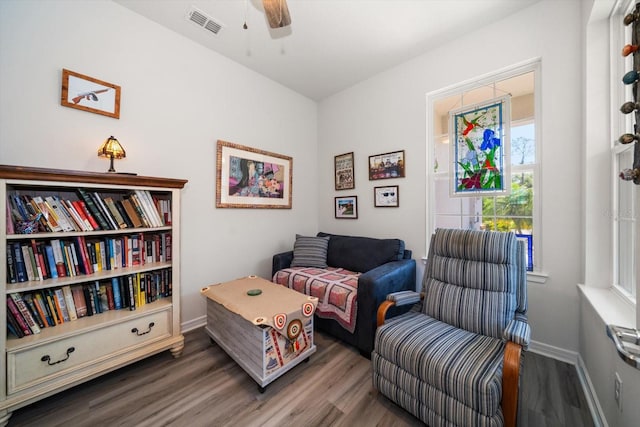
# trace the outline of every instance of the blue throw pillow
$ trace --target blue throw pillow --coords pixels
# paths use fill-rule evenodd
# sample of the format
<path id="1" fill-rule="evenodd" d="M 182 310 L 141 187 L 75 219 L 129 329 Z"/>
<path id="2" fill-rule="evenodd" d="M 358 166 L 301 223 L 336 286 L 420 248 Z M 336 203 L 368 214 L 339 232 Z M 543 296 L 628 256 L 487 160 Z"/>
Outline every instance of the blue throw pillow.
<path id="1" fill-rule="evenodd" d="M 311 237 L 296 235 L 296 240 L 294 244 L 293 259 L 291 263 L 291 267 L 306 267 L 327 268 L 327 252 L 329 240 L 329 237 Z"/>

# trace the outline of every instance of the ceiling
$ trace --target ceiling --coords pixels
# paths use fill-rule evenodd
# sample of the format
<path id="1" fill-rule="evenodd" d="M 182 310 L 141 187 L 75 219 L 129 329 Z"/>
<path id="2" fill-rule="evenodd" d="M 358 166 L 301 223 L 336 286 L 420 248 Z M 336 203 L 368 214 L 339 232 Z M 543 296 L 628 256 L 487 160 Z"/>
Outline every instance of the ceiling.
<path id="1" fill-rule="evenodd" d="M 492 23 L 529 6 L 540 0 L 287 0 L 293 25 L 284 28 L 269 29 L 260 0 L 113 0 L 123 6 L 245 66 L 311 99 L 320 100 L 425 52 L 451 39 Z M 223 26 L 217 34 L 203 28 L 187 18 L 193 6 Z M 246 21 L 248 28 L 242 29 Z"/>

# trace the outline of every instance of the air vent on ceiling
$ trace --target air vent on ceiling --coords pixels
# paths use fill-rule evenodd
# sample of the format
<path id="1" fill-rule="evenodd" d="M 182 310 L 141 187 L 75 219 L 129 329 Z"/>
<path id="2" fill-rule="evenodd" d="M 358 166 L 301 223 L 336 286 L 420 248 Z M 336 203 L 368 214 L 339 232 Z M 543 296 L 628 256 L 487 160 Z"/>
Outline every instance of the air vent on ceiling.
<path id="1" fill-rule="evenodd" d="M 222 24 L 213 20 L 212 18 L 200 10 L 192 6 L 187 18 L 191 21 L 208 30 L 217 35 L 222 28 Z"/>

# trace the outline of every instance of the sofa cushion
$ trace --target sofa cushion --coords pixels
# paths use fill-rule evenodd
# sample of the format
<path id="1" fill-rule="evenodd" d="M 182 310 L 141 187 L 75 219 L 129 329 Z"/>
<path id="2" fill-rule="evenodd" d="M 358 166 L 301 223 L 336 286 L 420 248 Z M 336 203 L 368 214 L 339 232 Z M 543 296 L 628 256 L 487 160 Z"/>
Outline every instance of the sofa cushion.
<path id="1" fill-rule="evenodd" d="M 324 237 L 302 236 L 297 234 L 293 252 L 293 259 L 291 263 L 291 267 L 306 267 L 327 268 L 327 252 L 329 240 L 329 237 Z"/>
<path id="2" fill-rule="evenodd" d="M 399 239 L 380 239 L 364 237 L 336 235 L 320 232 L 317 236 L 324 237 L 330 236 L 327 254 L 327 264 L 330 266 L 344 268 L 348 270 L 364 273 L 388 262 L 402 260 L 404 255 L 404 241 Z"/>

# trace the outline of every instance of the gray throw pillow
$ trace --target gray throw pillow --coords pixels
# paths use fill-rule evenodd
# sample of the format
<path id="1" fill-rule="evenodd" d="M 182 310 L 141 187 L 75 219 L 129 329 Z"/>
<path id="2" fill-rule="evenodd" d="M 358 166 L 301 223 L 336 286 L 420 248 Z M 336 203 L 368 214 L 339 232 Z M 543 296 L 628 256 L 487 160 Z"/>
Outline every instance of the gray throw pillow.
<path id="1" fill-rule="evenodd" d="M 327 252 L 329 240 L 329 237 L 314 237 L 302 236 L 297 234 L 293 252 L 293 259 L 291 263 L 291 267 L 306 267 L 327 268 Z"/>

